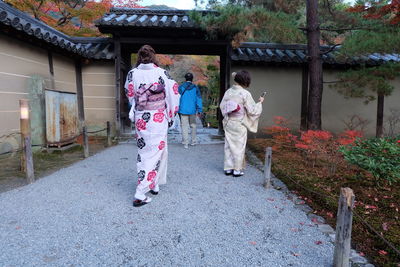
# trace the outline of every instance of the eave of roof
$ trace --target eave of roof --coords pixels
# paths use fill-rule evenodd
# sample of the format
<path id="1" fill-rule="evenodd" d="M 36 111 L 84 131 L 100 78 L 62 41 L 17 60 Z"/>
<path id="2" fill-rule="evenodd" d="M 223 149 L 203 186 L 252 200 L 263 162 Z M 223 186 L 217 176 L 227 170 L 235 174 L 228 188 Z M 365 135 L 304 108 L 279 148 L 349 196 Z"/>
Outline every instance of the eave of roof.
<path id="1" fill-rule="evenodd" d="M 114 46 L 111 38 L 83 37 L 72 37 L 58 31 L 44 23 L 31 17 L 27 14 L 14 8 L 0 0 L 0 23 L 24 34 L 35 38 L 49 44 L 83 57 L 95 59 L 105 59 L 110 60 L 114 58 Z M 112 8 L 109 13 L 105 15 L 98 21 L 98 25 L 125 25 L 125 20 L 128 26 L 132 24 L 136 27 L 147 27 L 196 28 L 197 26 L 192 23 L 189 18 L 189 10 L 162 10 L 142 9 L 120 8 Z M 284 64 L 303 64 L 307 62 L 307 46 L 304 44 L 285 44 L 267 43 L 247 42 L 242 44 L 239 48 L 234 49 L 231 58 L 235 62 L 251 62 L 263 64 L 275 63 Z M 321 46 L 321 50 L 326 52 L 322 57 L 325 65 L 354 65 L 365 64 L 370 66 L 382 64 L 388 62 L 400 62 L 400 54 L 380 54 L 376 53 L 349 59 L 342 59 L 338 57 L 335 50 L 331 51 L 329 46 Z M 196 11 L 205 14 L 214 11 Z"/>
<path id="2" fill-rule="evenodd" d="M 307 63 L 307 45 L 303 44 L 287 44 L 267 43 L 245 42 L 238 48 L 234 49 L 231 57 L 234 62 L 256 62 L 264 64 L 269 63 L 298 64 L 302 64 Z M 330 46 L 321 46 L 321 50 L 324 54 L 322 56 L 323 63 L 326 65 L 345 65 L 354 66 L 364 64 L 371 66 L 378 65 L 389 62 L 400 62 L 400 54 L 382 54 L 376 53 L 367 55 L 360 57 L 356 57 L 349 59 L 343 59 L 339 57 L 337 52 L 339 48 L 335 48 L 332 52 Z"/>
<path id="3" fill-rule="evenodd" d="M 69 52 L 86 58 L 103 59 L 110 59 L 114 56 L 110 53 L 112 44 L 109 39 L 101 38 L 83 38 L 71 37 L 57 30 L 19 10 L 14 8 L 1 0 L 0 3 L 0 23 L 26 35 L 30 36 L 49 44 Z M 91 40 L 90 43 L 86 41 Z"/>
<path id="4" fill-rule="evenodd" d="M 159 10 L 139 8 L 112 8 L 109 13 L 105 14 L 102 18 L 96 21 L 95 25 L 101 28 L 109 26 L 116 27 L 126 27 L 145 28 L 149 27 L 168 28 L 195 29 L 200 29 L 200 26 L 194 23 L 190 18 L 190 10 Z M 203 14 L 212 13 L 217 13 L 214 11 L 197 10 L 196 12 Z"/>

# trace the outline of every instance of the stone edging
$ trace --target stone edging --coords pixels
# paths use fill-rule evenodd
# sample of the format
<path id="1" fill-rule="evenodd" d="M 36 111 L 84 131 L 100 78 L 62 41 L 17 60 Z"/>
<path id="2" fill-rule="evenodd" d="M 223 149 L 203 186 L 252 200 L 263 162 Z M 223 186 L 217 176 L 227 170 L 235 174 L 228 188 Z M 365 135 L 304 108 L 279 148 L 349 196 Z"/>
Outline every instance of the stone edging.
<path id="1" fill-rule="evenodd" d="M 271 183 L 273 187 L 277 190 L 282 191 L 295 205 L 295 207 L 301 210 L 306 213 L 309 219 L 317 224 L 320 231 L 328 236 L 333 244 L 335 243 L 335 231 L 330 225 L 325 223 L 326 222 L 324 218 L 313 213 L 313 209 L 309 205 L 305 204 L 303 200 L 296 195 L 290 192 L 286 185 L 274 175 L 272 173 L 271 178 Z M 374 267 L 374 265 L 368 262 L 366 258 L 362 256 L 353 249 L 352 248 L 350 255 L 350 260 L 351 266 L 356 267 Z M 246 153 L 247 159 L 250 164 L 258 169 L 263 172 L 264 170 L 264 164 L 250 149 L 246 148 Z"/>

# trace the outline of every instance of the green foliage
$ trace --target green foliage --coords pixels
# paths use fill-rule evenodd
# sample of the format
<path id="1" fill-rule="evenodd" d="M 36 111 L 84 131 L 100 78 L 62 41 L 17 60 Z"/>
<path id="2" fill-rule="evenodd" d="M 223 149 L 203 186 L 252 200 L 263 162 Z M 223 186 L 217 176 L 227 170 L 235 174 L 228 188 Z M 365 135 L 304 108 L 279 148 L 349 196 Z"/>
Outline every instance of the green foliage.
<path id="1" fill-rule="evenodd" d="M 196 12 L 191 12 L 190 17 L 207 32 L 210 39 L 223 38 L 232 38 L 236 47 L 240 42 L 247 41 L 290 43 L 305 42 L 305 37 L 298 28 L 295 18 L 283 12 L 273 12 L 260 7 L 254 7 L 250 8 L 233 5 L 217 6 L 216 9 L 218 15 L 211 13 L 203 15 Z"/>
<path id="2" fill-rule="evenodd" d="M 200 89 L 202 94 L 203 106 L 203 111 L 206 116 L 206 120 L 210 125 L 211 127 L 218 128 L 217 112 L 219 100 L 220 77 L 219 68 L 213 64 L 207 65 L 206 75 L 208 78 L 206 86 L 201 86 Z"/>
<path id="3" fill-rule="evenodd" d="M 384 180 L 388 181 L 389 183 L 400 181 L 400 143 L 399 138 L 373 138 L 364 140 L 360 139 L 355 141 L 354 145 L 348 146 L 343 146 L 339 149 L 343 154 L 346 161 L 359 167 L 369 172 L 373 175 L 377 182 Z"/>
<path id="4" fill-rule="evenodd" d="M 372 67 L 361 66 L 363 67 L 356 69 L 350 69 L 345 72 L 341 72 L 338 76 L 340 81 L 332 86 L 338 90 L 338 91 L 346 97 L 352 97 L 365 98 L 367 103 L 370 101 L 375 100 L 377 94 L 382 94 L 386 96 L 390 95 L 394 89 L 394 86 L 389 82 L 400 74 L 400 63 L 389 63 L 378 66 Z"/>
<path id="5" fill-rule="evenodd" d="M 400 27 L 391 26 L 383 25 L 363 25 L 363 27 L 370 27 L 370 30 L 360 30 L 356 31 L 348 36 L 345 41 L 340 50 L 341 53 L 345 56 L 358 56 L 367 54 L 372 53 L 400 53 Z"/>

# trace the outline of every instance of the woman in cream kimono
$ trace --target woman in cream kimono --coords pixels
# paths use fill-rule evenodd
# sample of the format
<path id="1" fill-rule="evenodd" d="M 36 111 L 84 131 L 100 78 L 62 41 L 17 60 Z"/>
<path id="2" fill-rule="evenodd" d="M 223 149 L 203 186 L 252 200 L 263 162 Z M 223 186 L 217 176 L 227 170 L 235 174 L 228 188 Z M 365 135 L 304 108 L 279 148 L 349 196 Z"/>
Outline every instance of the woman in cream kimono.
<path id="1" fill-rule="evenodd" d="M 231 88 L 227 90 L 221 102 L 220 107 L 223 117 L 224 115 L 223 123 L 225 134 L 225 145 L 224 170 L 226 175 L 240 176 L 244 175 L 243 171 L 245 167 L 245 157 L 244 157 L 247 138 L 247 130 L 257 133 L 258 121 L 262 111 L 262 104 L 265 99 L 261 96 L 256 104 L 248 90 L 244 89 L 249 87 L 251 80 L 250 75 L 247 71 L 243 70 L 232 74 L 235 83 Z"/>
<path id="2" fill-rule="evenodd" d="M 179 108 L 179 100 L 178 85 L 163 68 L 158 67 L 155 52 L 151 46 L 145 45 L 138 52 L 138 60 L 136 66 L 128 73 L 125 88 L 126 94 L 132 106 L 129 116 L 131 120 L 135 122 L 137 137 L 138 154 L 137 159 L 138 183 L 133 204 L 136 208 L 150 202 L 151 198 L 145 195 L 149 192 L 154 195 L 157 195 L 159 191 L 159 185 L 166 183 L 168 153 L 167 150 L 167 137 L 168 127 L 171 127 Z"/>

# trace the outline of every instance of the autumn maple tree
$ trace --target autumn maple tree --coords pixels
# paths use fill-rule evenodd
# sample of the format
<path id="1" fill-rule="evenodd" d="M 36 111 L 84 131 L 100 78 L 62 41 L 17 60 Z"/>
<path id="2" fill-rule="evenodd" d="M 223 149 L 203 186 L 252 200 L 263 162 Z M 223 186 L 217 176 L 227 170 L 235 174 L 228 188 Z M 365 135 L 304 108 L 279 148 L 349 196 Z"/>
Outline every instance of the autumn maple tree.
<path id="1" fill-rule="evenodd" d="M 35 18 L 42 21 L 50 26 L 67 34 L 77 36 L 99 36 L 100 34 L 96 27 L 94 25 L 94 21 L 100 18 L 113 7 L 120 7 L 139 8 L 138 0 L 72 0 L 55 0 L 51 1 L 47 0 L 7 0 L 5 1 L 21 11 L 29 13 Z"/>

